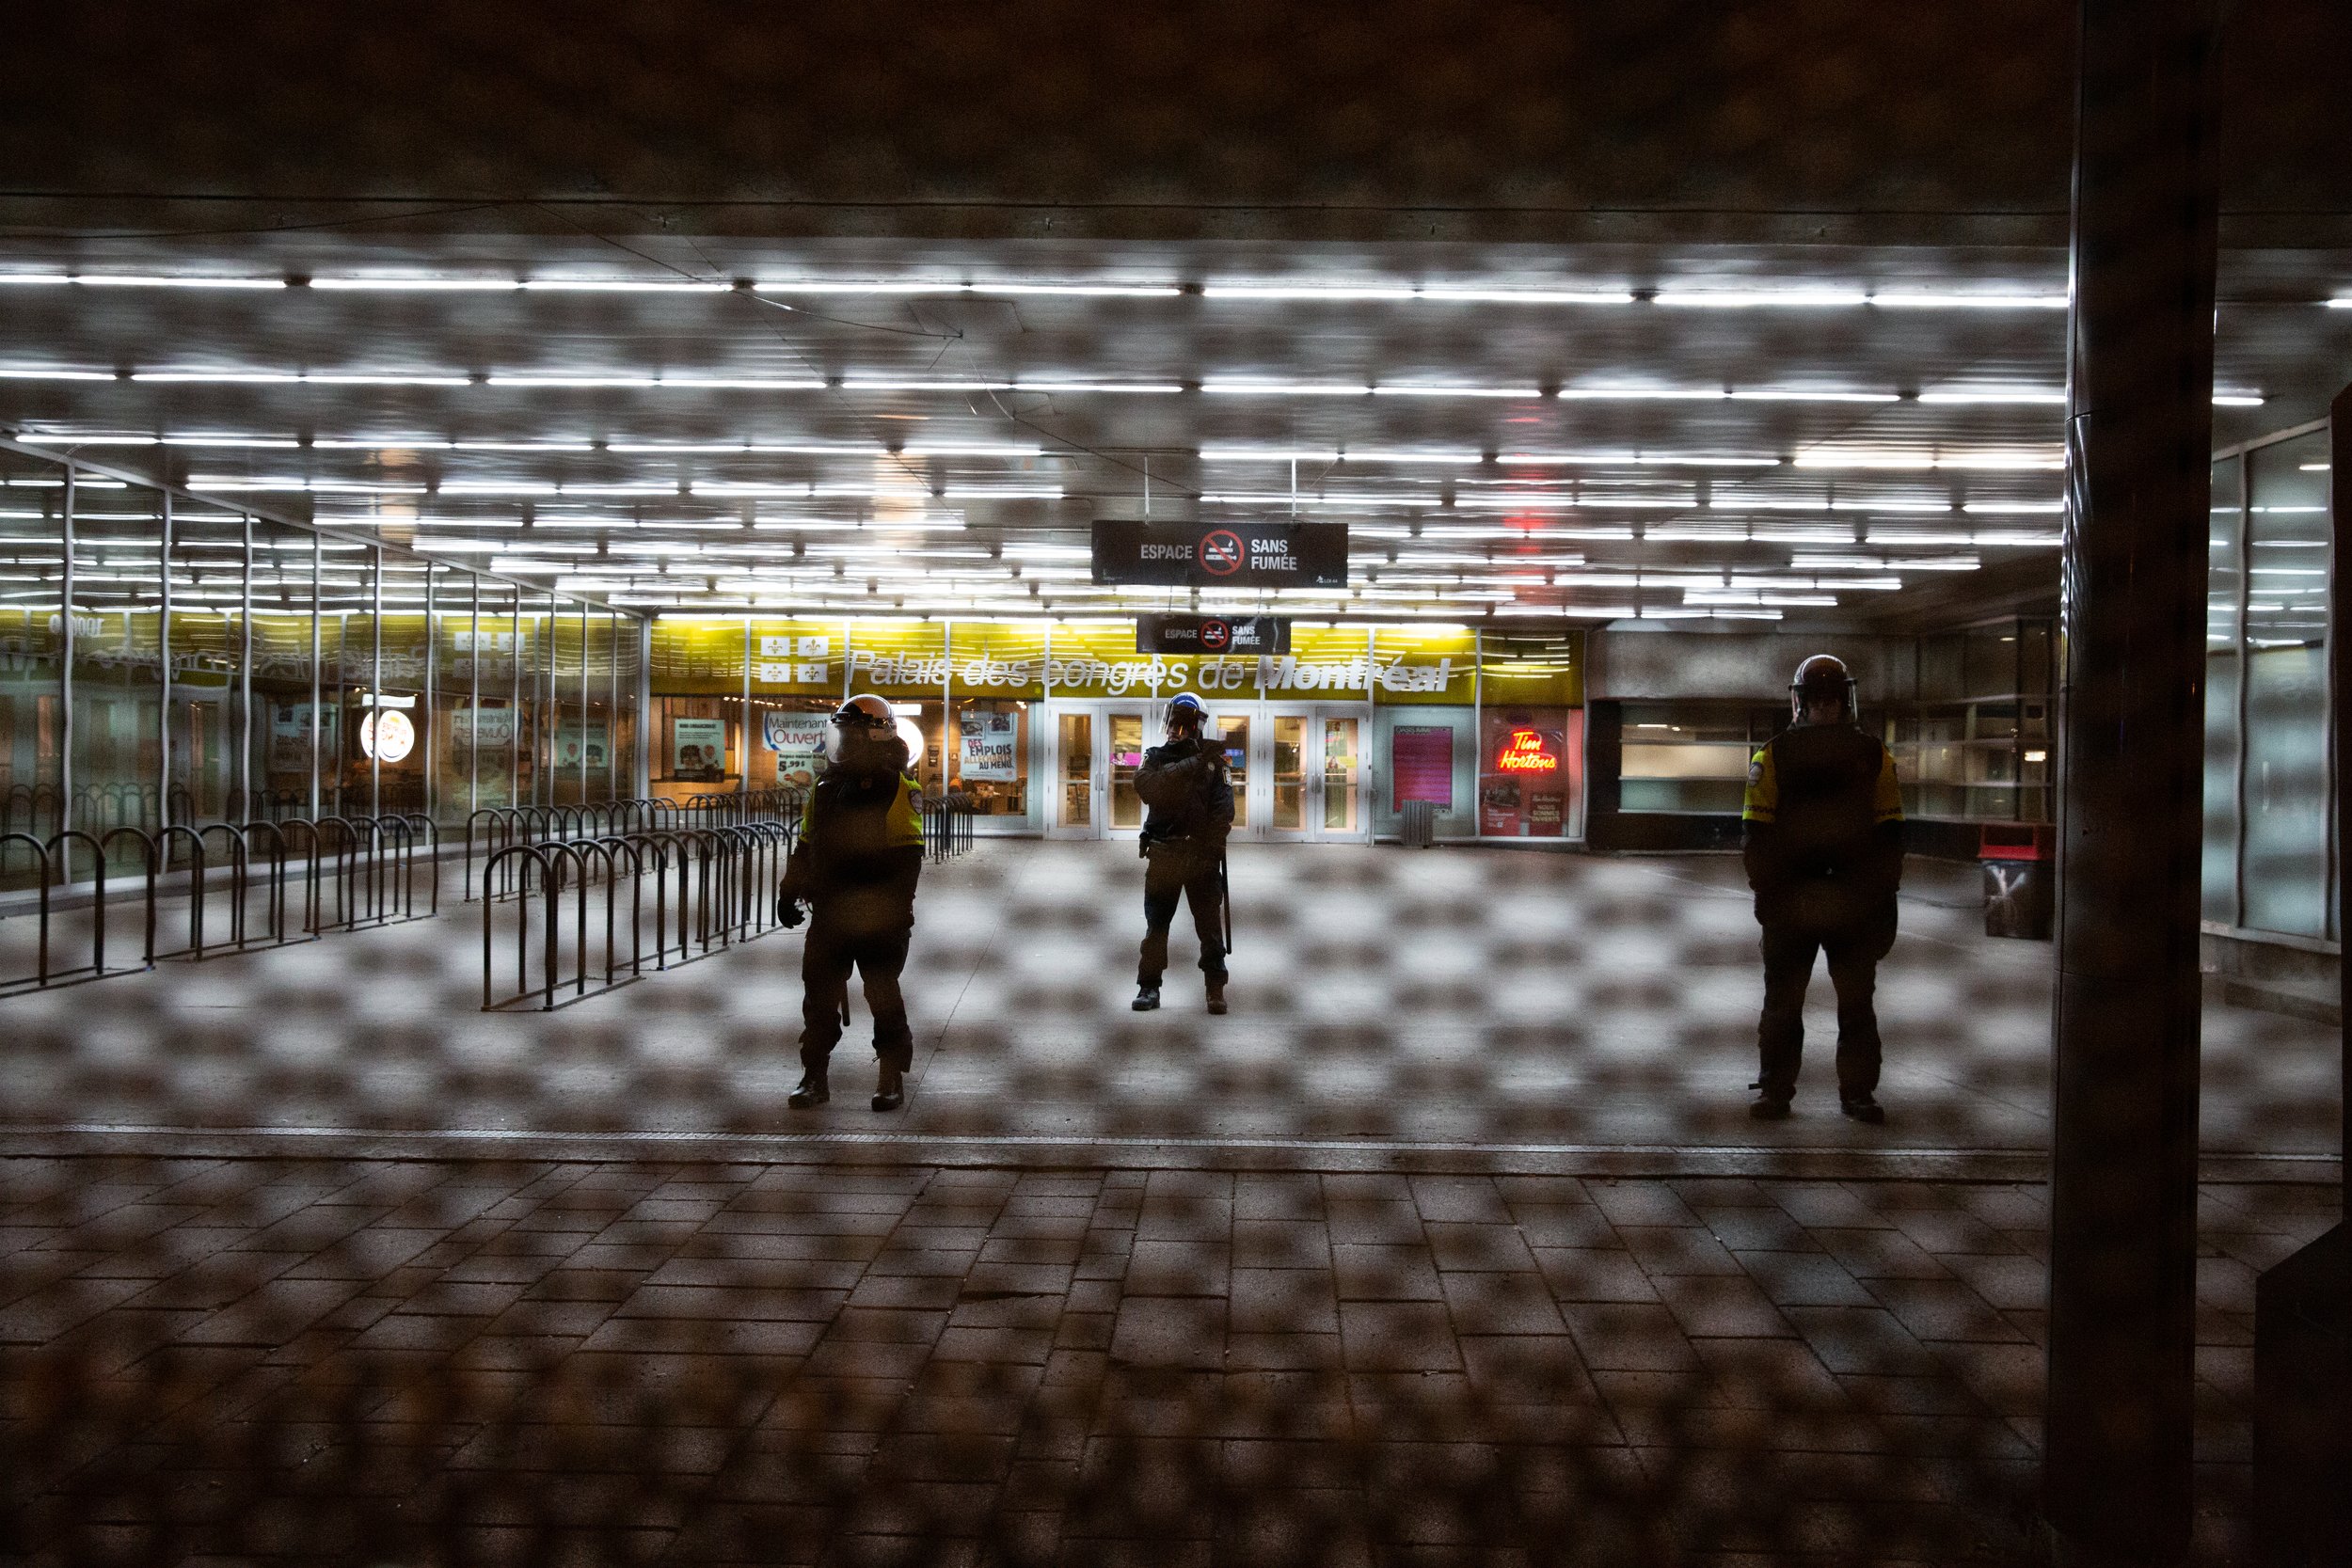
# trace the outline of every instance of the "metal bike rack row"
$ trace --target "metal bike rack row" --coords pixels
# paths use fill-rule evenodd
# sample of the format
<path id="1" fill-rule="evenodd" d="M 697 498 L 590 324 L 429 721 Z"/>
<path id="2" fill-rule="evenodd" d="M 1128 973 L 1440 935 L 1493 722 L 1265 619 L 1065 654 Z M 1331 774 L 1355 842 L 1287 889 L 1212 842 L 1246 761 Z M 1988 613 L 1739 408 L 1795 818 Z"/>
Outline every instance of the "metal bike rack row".
<path id="1" fill-rule="evenodd" d="M 666 971 L 775 929 L 774 891 L 792 846 L 792 827 L 777 821 L 645 830 L 596 837 L 504 845 L 485 864 L 484 886 L 513 885 L 512 896 L 483 898 L 483 1009 L 551 1008 L 632 982 L 647 971 Z M 500 989 L 498 955 L 512 947 L 512 988 Z M 600 919 L 592 919 L 592 890 L 601 889 Z M 501 918 L 512 920 L 511 943 L 500 936 Z M 651 946 L 645 927 L 646 904 L 652 904 Z"/>
<path id="2" fill-rule="evenodd" d="M 951 795 L 927 802 L 924 809 L 926 847 L 930 860 L 936 863 L 956 857 L 971 849 L 975 841 L 975 813 L 961 797 Z"/>
<path id="3" fill-rule="evenodd" d="M 170 827 L 152 832 L 133 827 L 63 832 L 42 838 L 25 832 L 0 833 L 0 872 L 25 855 L 38 874 L 36 961 L 31 973 L 0 978 L 0 995 L 144 972 L 162 961 L 205 958 L 314 938 L 327 932 L 426 918 L 438 911 L 437 834 L 421 814 L 367 818 L 325 817 Z M 86 858 L 89 870 L 89 961 L 60 966 L 53 955 L 56 889 L 73 884 L 77 861 Z M 110 911 L 109 861 L 129 859 L 142 917 L 138 963 L 109 965 L 106 954 Z M 186 868 L 188 905 L 187 942 L 182 947 L 158 951 L 159 881 L 176 866 Z M 215 898 L 226 894 L 225 930 L 209 919 Z M 289 880 L 296 888 L 298 926 L 289 919 Z"/>
<path id="4" fill-rule="evenodd" d="M 517 895 L 516 863 L 506 861 L 502 877 L 493 885 L 487 864 L 508 847 L 600 840 L 644 832 L 676 832 L 692 828 L 771 823 L 797 824 L 802 797 L 797 790 L 775 790 L 695 796 L 683 800 L 643 797 L 582 805 L 495 807 L 476 810 L 467 819 L 464 853 L 463 900 Z M 484 862 L 484 874 L 478 882 L 475 874 L 477 852 Z"/>

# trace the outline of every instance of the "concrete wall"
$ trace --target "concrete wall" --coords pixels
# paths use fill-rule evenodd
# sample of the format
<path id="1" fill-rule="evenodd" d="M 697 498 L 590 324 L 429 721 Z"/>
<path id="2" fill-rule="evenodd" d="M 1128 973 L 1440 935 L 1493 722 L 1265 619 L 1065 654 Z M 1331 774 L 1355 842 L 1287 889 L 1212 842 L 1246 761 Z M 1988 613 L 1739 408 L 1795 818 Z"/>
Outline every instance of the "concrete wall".
<path id="1" fill-rule="evenodd" d="M 1610 628 L 1593 632 L 1588 639 L 1587 699 L 1752 698 L 1761 702 L 1784 702 L 1797 664 L 1808 655 L 1827 651 L 1845 660 L 1856 678 L 1862 705 L 1917 695 L 1919 648 L 1916 639 L 1768 632 L 1695 631 L 1661 626 L 1660 630 Z"/>

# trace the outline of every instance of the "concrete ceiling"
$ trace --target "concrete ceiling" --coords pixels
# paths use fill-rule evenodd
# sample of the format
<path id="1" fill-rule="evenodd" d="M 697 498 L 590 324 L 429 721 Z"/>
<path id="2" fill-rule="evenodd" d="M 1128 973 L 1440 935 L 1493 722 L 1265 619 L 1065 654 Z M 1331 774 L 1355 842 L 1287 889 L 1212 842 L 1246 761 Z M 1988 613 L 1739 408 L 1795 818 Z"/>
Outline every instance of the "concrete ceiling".
<path id="1" fill-rule="evenodd" d="M 1487 5 L 1302 8 L 1182 5 L 1139 20 L 1039 3 L 967 18 L 904 5 L 755 17 L 716 6 L 579 5 L 550 13 L 324 6 L 269 20 L 221 7 L 64 8 L 30 20 L 1 127 L 0 275 L 0 428 L 246 505 L 640 608 L 1074 611 L 1169 602 L 1095 590 L 1081 552 L 1093 517 L 1298 513 L 1351 525 L 1351 591 L 1296 601 L 1302 612 L 1602 619 L 1626 612 L 1895 626 L 2054 604 L 2071 8 L 2052 0 L 1958 6 L 1673 6 L 1606 19 Z M 2345 8 L 2294 0 L 2234 18 L 2228 46 L 2218 443 L 2315 419 L 2351 369 L 2352 182 L 2345 103 L 2322 63 L 2352 44 Z"/>

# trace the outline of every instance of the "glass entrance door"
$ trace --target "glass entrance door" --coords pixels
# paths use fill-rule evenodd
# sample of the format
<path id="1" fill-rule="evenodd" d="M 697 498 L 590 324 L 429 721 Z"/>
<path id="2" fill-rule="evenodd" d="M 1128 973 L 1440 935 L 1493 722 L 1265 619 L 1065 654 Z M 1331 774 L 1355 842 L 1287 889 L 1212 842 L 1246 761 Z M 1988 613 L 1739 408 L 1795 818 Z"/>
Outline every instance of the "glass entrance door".
<path id="1" fill-rule="evenodd" d="M 1140 831 L 1146 811 L 1134 784 L 1147 747 L 1158 739 L 1147 730 L 1147 715 L 1139 708 L 1109 708 L 1104 713 L 1104 730 L 1107 745 L 1105 774 L 1110 787 L 1106 828 L 1113 833 Z"/>
<path id="2" fill-rule="evenodd" d="M 1254 825 L 1263 819 L 1263 807 L 1254 809 L 1250 799 L 1252 719 L 1248 709 L 1211 709 L 1206 733 L 1218 738 L 1225 756 L 1234 804 L 1233 836 L 1247 838 L 1259 836 Z"/>
<path id="3" fill-rule="evenodd" d="M 1097 777 L 1094 714 L 1088 709 L 1063 710 L 1057 715 L 1053 730 L 1054 752 L 1050 767 L 1054 784 L 1048 832 L 1056 836 L 1099 837 L 1101 814 L 1095 798 Z"/>
<path id="4" fill-rule="evenodd" d="M 1100 838 L 1139 831 L 1145 812 L 1134 785 L 1145 749 L 1159 738 L 1151 715 L 1140 704 L 1057 705 L 1050 714 L 1051 755 L 1048 768 L 1054 783 L 1047 833 L 1056 837 Z"/>
<path id="5" fill-rule="evenodd" d="M 1266 836 L 1280 839 L 1341 842 L 1368 842 L 1370 776 L 1363 757 L 1363 743 L 1370 731 L 1370 712 L 1364 705 L 1275 707 L 1263 721 L 1266 745 L 1260 765 Z"/>
<path id="6" fill-rule="evenodd" d="M 1326 711 L 1317 717 L 1318 833 L 1321 837 L 1358 840 L 1366 838 L 1360 741 L 1369 722 L 1353 715 L 1335 715 Z"/>

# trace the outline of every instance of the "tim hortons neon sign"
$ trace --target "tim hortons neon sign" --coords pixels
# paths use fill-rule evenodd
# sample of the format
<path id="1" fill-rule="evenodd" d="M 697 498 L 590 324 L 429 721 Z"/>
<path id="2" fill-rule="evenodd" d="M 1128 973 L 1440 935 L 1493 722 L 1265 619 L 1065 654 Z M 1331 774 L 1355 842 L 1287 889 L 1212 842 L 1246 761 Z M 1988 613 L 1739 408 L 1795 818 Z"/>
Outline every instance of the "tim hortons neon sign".
<path id="1" fill-rule="evenodd" d="M 1507 772 L 1535 773 L 1555 771 L 1559 766 L 1559 758 L 1545 748 L 1539 732 L 1533 729 L 1515 729 L 1497 758 L 1497 770 Z"/>

